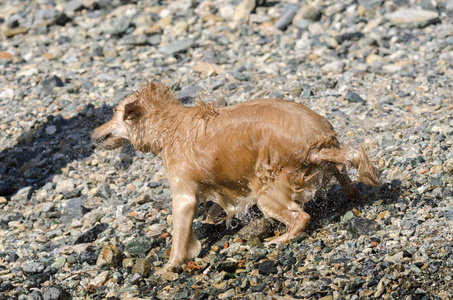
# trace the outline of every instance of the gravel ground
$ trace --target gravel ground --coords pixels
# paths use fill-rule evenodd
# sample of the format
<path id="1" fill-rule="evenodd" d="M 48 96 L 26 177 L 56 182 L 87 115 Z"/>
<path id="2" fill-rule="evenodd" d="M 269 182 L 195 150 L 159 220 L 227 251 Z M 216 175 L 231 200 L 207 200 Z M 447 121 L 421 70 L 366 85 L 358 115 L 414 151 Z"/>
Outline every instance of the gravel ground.
<path id="1" fill-rule="evenodd" d="M 3 0 L 0 11 L 0 299 L 283 299 L 453 299 L 453 0 L 372 0 L 347 1 L 318 0 L 299 2 L 255 0 L 158 0 L 146 1 L 70 0 L 31 1 Z M 223 106 L 259 97 L 282 98 L 303 103 L 330 120 L 346 144 L 362 145 L 381 168 L 385 184 L 377 190 L 358 184 L 365 198 L 361 205 L 349 203 L 335 181 L 305 207 L 314 219 L 307 231 L 281 248 L 266 248 L 262 242 L 284 230 L 280 224 L 263 218 L 255 208 L 247 218 L 233 221 L 233 226 L 201 224 L 202 213 L 193 225 L 204 247 L 199 257 L 159 278 L 152 273 L 167 261 L 171 242 L 171 201 L 166 174 L 160 159 L 128 147 L 114 151 L 95 150 L 88 133 L 110 118 L 112 105 L 150 80 L 168 83 L 182 101 L 190 105 L 197 96 Z"/>

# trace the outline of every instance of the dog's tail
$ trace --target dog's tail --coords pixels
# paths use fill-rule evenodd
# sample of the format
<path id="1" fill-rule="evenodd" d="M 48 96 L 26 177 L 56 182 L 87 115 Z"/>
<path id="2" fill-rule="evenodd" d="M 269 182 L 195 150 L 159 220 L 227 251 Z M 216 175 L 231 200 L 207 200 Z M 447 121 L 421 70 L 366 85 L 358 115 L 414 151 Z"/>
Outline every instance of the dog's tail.
<path id="1" fill-rule="evenodd" d="M 363 183 L 369 186 L 378 187 L 382 185 L 381 176 L 379 169 L 372 165 L 363 147 L 359 150 L 353 148 L 348 146 L 337 148 L 324 148 L 317 151 L 312 151 L 309 155 L 309 162 L 316 164 L 320 164 L 324 162 L 334 163 L 340 172 L 344 166 L 353 167 L 358 170 L 359 175 L 358 180 Z"/>

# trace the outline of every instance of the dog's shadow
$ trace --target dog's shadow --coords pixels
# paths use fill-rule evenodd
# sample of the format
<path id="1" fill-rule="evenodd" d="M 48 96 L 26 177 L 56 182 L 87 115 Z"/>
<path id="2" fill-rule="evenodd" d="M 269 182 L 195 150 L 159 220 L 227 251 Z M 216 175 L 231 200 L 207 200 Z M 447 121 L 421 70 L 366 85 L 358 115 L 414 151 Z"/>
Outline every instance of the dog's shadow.
<path id="1" fill-rule="evenodd" d="M 111 118 L 113 114 L 112 109 L 107 106 L 96 108 L 90 104 L 72 118 L 66 119 L 61 116 L 48 116 L 46 122 L 37 125 L 32 129 L 21 134 L 15 145 L 0 152 L 0 195 L 8 198 L 24 187 L 31 187 L 32 191 L 37 190 L 51 180 L 54 175 L 59 174 L 70 162 L 90 156 L 93 152 L 93 145 L 90 138 L 90 132 L 95 128 L 101 125 Z"/>

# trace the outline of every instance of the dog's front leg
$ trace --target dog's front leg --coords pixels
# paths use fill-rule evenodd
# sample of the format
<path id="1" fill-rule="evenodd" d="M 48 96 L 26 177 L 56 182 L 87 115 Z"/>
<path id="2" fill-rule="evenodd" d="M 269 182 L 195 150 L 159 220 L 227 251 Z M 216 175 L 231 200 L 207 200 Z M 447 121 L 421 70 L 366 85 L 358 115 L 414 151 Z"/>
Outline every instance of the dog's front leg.
<path id="1" fill-rule="evenodd" d="M 192 223 L 197 211 L 198 205 L 198 201 L 196 197 L 194 189 L 188 183 L 176 178 L 171 178 L 169 175 L 169 181 L 172 194 L 173 240 L 169 261 L 159 273 L 163 273 L 170 268 L 180 265 L 189 259 L 197 256 L 201 249 L 201 245 L 192 230 Z"/>

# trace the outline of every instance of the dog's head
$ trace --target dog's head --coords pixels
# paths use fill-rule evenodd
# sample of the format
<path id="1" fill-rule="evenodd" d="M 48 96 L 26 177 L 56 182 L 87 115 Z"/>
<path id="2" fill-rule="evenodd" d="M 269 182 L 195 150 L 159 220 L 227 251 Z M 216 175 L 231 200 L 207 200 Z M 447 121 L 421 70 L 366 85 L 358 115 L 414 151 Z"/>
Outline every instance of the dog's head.
<path id="1" fill-rule="evenodd" d="M 99 147 L 110 150 L 124 146 L 131 143 L 131 126 L 133 126 L 134 121 L 140 117 L 141 110 L 139 101 L 132 95 L 131 95 L 120 103 L 114 110 L 114 115 L 110 121 L 95 129 L 91 134 L 92 139 Z"/>
<path id="2" fill-rule="evenodd" d="M 173 92 L 166 86 L 162 84 L 149 83 L 125 99 L 114 109 L 114 114 L 111 120 L 105 124 L 97 128 L 92 132 L 91 136 L 97 145 L 105 149 L 113 149 L 121 147 L 128 144 L 132 144 L 138 149 L 146 152 L 153 151 L 155 147 L 156 139 L 155 134 L 157 130 L 156 125 L 159 121 L 159 112 L 165 111 L 165 109 L 172 105 L 183 105 L 177 99 Z"/>

